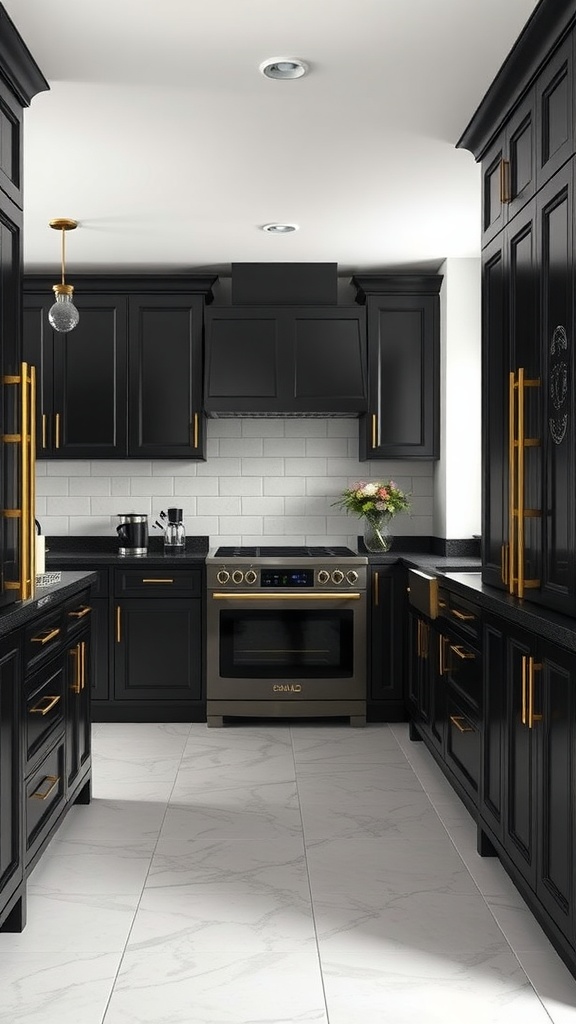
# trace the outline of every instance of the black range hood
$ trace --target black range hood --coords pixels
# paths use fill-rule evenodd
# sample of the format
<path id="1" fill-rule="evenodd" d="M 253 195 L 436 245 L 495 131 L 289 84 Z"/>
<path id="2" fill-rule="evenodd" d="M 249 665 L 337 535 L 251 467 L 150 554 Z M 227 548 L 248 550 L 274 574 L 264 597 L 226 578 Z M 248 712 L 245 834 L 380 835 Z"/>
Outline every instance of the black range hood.
<path id="1" fill-rule="evenodd" d="M 337 264 L 318 264 L 232 264 L 231 305 L 212 305 L 205 312 L 205 374 L 204 405 L 207 416 L 215 417 L 258 416 L 357 416 L 365 412 L 367 406 L 365 308 L 357 305 L 338 305 Z"/>

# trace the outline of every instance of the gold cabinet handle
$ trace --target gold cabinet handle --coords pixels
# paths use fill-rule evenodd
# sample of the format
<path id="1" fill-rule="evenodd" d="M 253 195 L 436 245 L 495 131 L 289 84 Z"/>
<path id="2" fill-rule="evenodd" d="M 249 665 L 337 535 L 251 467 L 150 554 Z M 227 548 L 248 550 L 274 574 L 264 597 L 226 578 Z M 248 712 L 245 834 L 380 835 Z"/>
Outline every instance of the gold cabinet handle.
<path id="1" fill-rule="evenodd" d="M 193 419 L 193 442 L 192 447 L 197 450 L 199 441 L 199 414 L 195 412 Z"/>
<path id="2" fill-rule="evenodd" d="M 272 601 L 280 602 L 297 601 L 341 601 L 360 600 L 362 595 L 357 592 L 325 593 L 296 594 L 280 593 L 274 594 L 270 593 L 238 592 L 213 592 L 211 597 L 215 600 L 226 600 L 233 601 L 237 600 Z"/>
<path id="3" fill-rule="evenodd" d="M 542 714 L 536 714 L 534 710 L 534 673 L 542 669 L 542 663 L 535 663 L 534 659 L 531 655 L 528 661 L 528 709 L 527 724 L 529 729 L 533 728 L 535 722 L 542 721 Z"/>
<path id="4" fill-rule="evenodd" d="M 86 642 L 82 641 L 80 644 L 80 674 L 81 688 L 83 691 L 85 687 L 86 677 Z"/>
<path id="5" fill-rule="evenodd" d="M 448 642 L 447 638 L 441 634 L 439 636 L 439 675 L 443 677 L 446 673 L 448 667 L 446 663 L 446 645 Z"/>
<path id="6" fill-rule="evenodd" d="M 46 449 L 47 445 L 46 414 L 42 414 L 42 449 Z"/>
<path id="7" fill-rule="evenodd" d="M 456 609 L 451 609 L 453 616 L 462 621 L 471 621 L 475 620 L 476 616 L 471 613 L 465 613 Z"/>
<path id="8" fill-rule="evenodd" d="M 171 578 L 158 578 L 154 579 L 150 578 L 143 578 L 142 581 L 143 584 L 173 584 L 175 581 Z"/>
<path id="9" fill-rule="evenodd" d="M 509 580 L 508 559 L 509 553 L 509 545 L 505 544 L 501 548 L 501 577 L 502 583 L 506 586 L 508 586 Z"/>
<path id="10" fill-rule="evenodd" d="M 36 799 L 44 801 L 49 797 L 60 781 L 60 776 L 48 775 L 43 780 L 38 789 L 33 793 L 31 795 L 30 799 Z M 49 787 L 44 791 L 42 791 L 41 787 L 46 785 Z"/>
<path id="11" fill-rule="evenodd" d="M 91 606 L 82 605 L 79 609 L 68 612 L 69 617 L 80 619 L 90 613 L 92 609 Z"/>
<path id="12" fill-rule="evenodd" d="M 116 609 L 116 642 L 119 643 L 121 642 L 121 607 L 119 604 Z"/>
<path id="13" fill-rule="evenodd" d="M 52 709 L 61 699 L 60 695 L 45 695 L 38 704 L 28 710 L 30 714 L 39 714 L 43 716 L 49 713 Z M 43 701 L 47 701 L 48 703 L 41 707 Z"/>
<path id="14" fill-rule="evenodd" d="M 69 655 L 75 659 L 76 678 L 70 688 L 74 693 L 79 694 L 81 690 L 81 655 L 80 644 L 77 644 L 74 648 L 69 651 Z"/>
<path id="15" fill-rule="evenodd" d="M 60 634 L 61 628 L 57 627 L 50 630 L 47 630 L 35 637 L 30 638 L 32 643 L 40 643 L 42 646 Z"/>
<path id="16" fill-rule="evenodd" d="M 450 720 L 460 733 L 474 732 L 474 728 L 468 723 L 464 716 L 458 715 L 450 715 Z M 465 725 L 461 724 L 465 721 Z"/>
<path id="17" fill-rule="evenodd" d="M 372 414 L 372 419 L 371 417 L 372 425 L 372 448 L 375 449 L 377 448 L 377 428 L 378 422 L 376 414 Z"/>
<path id="18" fill-rule="evenodd" d="M 450 650 L 455 654 L 462 660 L 475 660 L 475 654 L 467 650 L 460 645 L 450 645 Z"/>
<path id="19" fill-rule="evenodd" d="M 55 413 L 55 448 L 58 449 L 60 448 L 60 413 Z"/>
<path id="20" fill-rule="evenodd" d="M 526 517 L 536 518 L 542 515 L 541 510 L 525 508 L 525 448 L 540 446 L 539 438 L 525 438 L 525 394 L 527 388 L 537 388 L 541 386 L 541 379 L 526 379 L 524 367 L 519 367 L 517 377 L 512 371 L 509 376 L 509 558 L 508 591 L 514 595 L 522 599 L 526 588 L 539 588 L 540 579 L 525 579 L 524 550 L 524 521 Z"/>
<path id="21" fill-rule="evenodd" d="M 378 607 L 379 603 L 379 573 L 374 571 L 373 578 L 373 601 L 374 607 Z"/>
<path id="22" fill-rule="evenodd" d="M 521 660 L 521 723 L 525 725 L 527 721 L 527 662 L 528 660 L 526 655 L 522 655 Z"/>
<path id="23" fill-rule="evenodd" d="M 505 159 L 500 160 L 499 177 L 500 203 L 506 204 L 511 201 L 510 186 L 510 161 Z"/>

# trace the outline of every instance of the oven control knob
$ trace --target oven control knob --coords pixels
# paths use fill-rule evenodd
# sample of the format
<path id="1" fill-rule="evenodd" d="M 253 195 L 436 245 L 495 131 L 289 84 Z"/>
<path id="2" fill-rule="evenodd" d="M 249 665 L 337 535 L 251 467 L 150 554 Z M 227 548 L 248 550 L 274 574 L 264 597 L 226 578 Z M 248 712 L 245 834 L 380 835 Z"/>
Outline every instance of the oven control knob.
<path id="1" fill-rule="evenodd" d="M 247 571 L 244 578 L 247 584 L 254 584 L 257 579 L 257 573 L 252 569 Z"/>
<path id="2" fill-rule="evenodd" d="M 353 585 L 357 582 L 358 578 L 358 573 L 354 570 L 349 570 L 346 574 L 346 578 L 349 584 Z"/>
<path id="3" fill-rule="evenodd" d="M 224 585 L 229 581 L 230 575 L 226 569 L 222 569 L 218 571 L 216 578 L 219 584 Z"/>
<path id="4" fill-rule="evenodd" d="M 335 584 L 340 584 L 344 579 L 344 574 L 341 570 L 337 569 L 332 572 L 332 582 Z"/>
<path id="5" fill-rule="evenodd" d="M 323 569 L 318 571 L 317 580 L 319 584 L 325 584 L 329 582 L 330 578 L 330 573 L 326 570 Z"/>
<path id="6" fill-rule="evenodd" d="M 241 584 L 244 579 L 244 573 L 240 570 L 235 570 L 232 574 L 232 579 L 233 583 L 237 584 Z"/>

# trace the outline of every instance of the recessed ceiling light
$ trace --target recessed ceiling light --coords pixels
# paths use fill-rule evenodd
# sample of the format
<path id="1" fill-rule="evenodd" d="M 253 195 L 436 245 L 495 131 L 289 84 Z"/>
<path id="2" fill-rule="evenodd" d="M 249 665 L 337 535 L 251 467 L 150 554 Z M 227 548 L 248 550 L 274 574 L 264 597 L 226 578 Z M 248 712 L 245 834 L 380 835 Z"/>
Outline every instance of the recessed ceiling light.
<path id="1" fill-rule="evenodd" d="M 269 233 L 278 234 L 283 234 L 292 232 L 298 230 L 298 225 L 294 224 L 278 223 L 270 223 L 263 226 L 261 229 Z"/>
<path id="2" fill-rule="evenodd" d="M 262 74 L 269 78 L 282 80 L 299 78 L 306 74 L 308 70 L 308 65 L 304 62 L 298 59 L 292 58 L 277 58 L 266 60 L 261 64 L 259 69 Z"/>

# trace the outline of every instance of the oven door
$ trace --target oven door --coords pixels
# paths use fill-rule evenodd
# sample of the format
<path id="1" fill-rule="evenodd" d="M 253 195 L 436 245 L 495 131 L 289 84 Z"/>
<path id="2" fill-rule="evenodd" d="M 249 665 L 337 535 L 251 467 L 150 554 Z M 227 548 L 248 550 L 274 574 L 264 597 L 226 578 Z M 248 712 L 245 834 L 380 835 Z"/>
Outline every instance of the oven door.
<path id="1" fill-rule="evenodd" d="M 264 594 L 213 591 L 208 597 L 207 692 L 208 699 L 248 700 L 285 699 L 335 700 L 366 699 L 366 623 L 365 594 L 360 592 L 309 594 L 296 593 Z"/>

